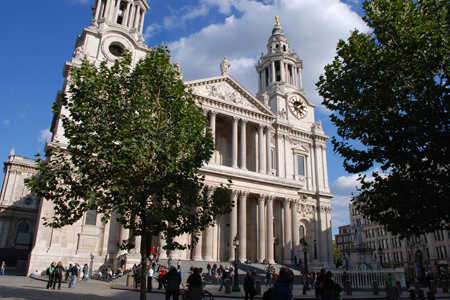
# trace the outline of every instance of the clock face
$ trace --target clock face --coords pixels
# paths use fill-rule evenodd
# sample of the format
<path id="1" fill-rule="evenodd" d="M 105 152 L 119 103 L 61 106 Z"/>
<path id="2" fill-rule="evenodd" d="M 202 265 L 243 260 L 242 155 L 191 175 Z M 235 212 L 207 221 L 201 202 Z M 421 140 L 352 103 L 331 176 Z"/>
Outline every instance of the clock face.
<path id="1" fill-rule="evenodd" d="M 307 112 L 307 107 L 305 101 L 301 98 L 297 96 L 293 96 L 289 101 L 289 107 L 293 115 L 299 119 L 303 118 L 306 116 Z"/>

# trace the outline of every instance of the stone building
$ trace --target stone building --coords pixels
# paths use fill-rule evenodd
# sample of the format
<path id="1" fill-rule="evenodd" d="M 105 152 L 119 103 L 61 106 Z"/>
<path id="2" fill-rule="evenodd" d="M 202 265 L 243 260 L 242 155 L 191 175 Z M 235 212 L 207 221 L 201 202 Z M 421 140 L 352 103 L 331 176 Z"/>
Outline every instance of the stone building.
<path id="1" fill-rule="evenodd" d="M 186 86 L 192 89 L 197 101 L 202 105 L 214 135 L 215 151 L 209 162 L 200 170 L 205 176 L 207 184 L 211 189 L 232 178 L 230 201 L 237 203 L 230 214 L 216 217 L 216 225 L 196 234 L 200 241 L 192 250 L 161 252 L 161 258 L 186 259 L 200 261 L 235 260 L 233 240 L 238 235 L 240 242 L 238 259 L 260 262 L 267 258 L 271 263 L 290 264 L 297 257 L 303 257 L 299 241 L 315 246 L 316 259 L 312 259 L 312 250 L 308 254 L 311 267 L 329 267 L 332 263 L 331 208 L 330 201 L 333 196 L 328 185 L 326 155 L 326 139 L 320 121 L 316 122 L 314 116 L 315 105 L 309 101 L 302 86 L 302 61 L 291 47 L 277 19 L 267 44 L 266 54 L 261 54 L 256 69 L 259 84 L 256 96 L 251 94 L 229 74 L 230 65 L 226 58 L 220 64 L 221 76 L 184 82 Z M 117 265 L 121 257 L 127 253 L 128 263 L 139 260 L 140 238 L 136 238 L 135 248 L 128 253 L 117 248 L 117 244 L 130 235 L 113 218 L 111 222 L 103 224 L 96 212 L 89 212 L 78 222 L 72 226 L 58 229 L 44 227 L 40 218 L 52 215 L 52 203 L 42 200 L 33 251 L 30 256 L 29 270 L 42 269 L 51 261 L 90 263 L 93 270 L 108 264 Z M 73 59 L 65 64 L 63 91 L 69 89 L 68 69 L 78 66 L 83 56 L 96 65 L 106 58 L 111 64 L 126 48 L 133 53 L 133 65 L 148 51 L 142 35 L 144 16 L 149 7 L 145 0 L 98 0 L 92 8 L 93 18 L 89 25 L 77 39 Z M 60 119 L 55 115 L 51 125 L 53 136 L 47 147 L 63 147 L 66 142 Z M 190 244 L 193 238 L 190 234 L 178 237 L 180 244 Z M 150 246 L 164 246 L 164 241 L 156 237 Z M 56 101 L 59 105 L 62 92 L 59 92 Z M 60 105 L 61 113 L 66 113 Z"/>
<path id="2" fill-rule="evenodd" d="M 398 236 L 393 235 L 384 229 L 384 227 L 363 217 L 352 202 L 350 202 L 349 208 L 352 233 L 354 235 L 355 225 L 358 220 L 361 222 L 362 234 L 364 241 L 368 247 L 374 250 L 374 260 L 384 268 L 404 268 L 409 277 L 424 279 L 426 271 L 431 271 L 435 278 L 439 278 L 444 275 L 448 276 L 448 270 L 449 254 L 447 250 L 450 246 L 450 230 L 442 230 L 427 234 L 423 234 L 419 236 L 408 239 L 402 239 Z"/>
<path id="3" fill-rule="evenodd" d="M 335 242 L 338 248 L 341 252 L 342 256 L 346 256 L 347 252 L 345 250 L 350 248 L 350 247 L 352 243 L 352 239 L 351 226 L 349 225 L 339 226 L 338 229 L 339 233 L 335 235 Z"/>

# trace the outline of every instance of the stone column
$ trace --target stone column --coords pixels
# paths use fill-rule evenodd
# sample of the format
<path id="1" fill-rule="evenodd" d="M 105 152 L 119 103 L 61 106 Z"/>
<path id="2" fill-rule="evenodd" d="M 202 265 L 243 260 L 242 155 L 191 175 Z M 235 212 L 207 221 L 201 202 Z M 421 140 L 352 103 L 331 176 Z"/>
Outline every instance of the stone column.
<path id="1" fill-rule="evenodd" d="M 244 170 L 247 170 L 246 165 L 246 128 L 247 120 L 243 119 L 241 121 L 241 125 L 240 144 L 240 152 L 241 164 L 240 168 Z"/>
<path id="2" fill-rule="evenodd" d="M 267 260 L 268 258 L 270 264 L 274 264 L 275 263 L 274 258 L 274 238 L 273 217 L 273 202 L 275 198 L 276 197 L 271 195 L 267 198 L 266 202 L 267 206 L 267 240 Z"/>
<path id="3" fill-rule="evenodd" d="M 302 81 L 301 68 L 297 68 L 298 72 L 299 88 L 302 88 Z"/>
<path id="4" fill-rule="evenodd" d="M 239 260 L 241 263 L 246 261 L 247 257 L 246 255 L 247 251 L 246 246 L 247 236 L 246 219 L 247 221 L 246 204 L 246 200 L 249 193 L 245 191 L 241 191 L 239 197 L 239 235 L 238 235 L 240 243 L 239 250 Z"/>
<path id="5" fill-rule="evenodd" d="M 159 247 L 160 255 L 160 259 L 167 259 L 167 251 L 164 249 L 163 248 L 166 244 L 166 242 L 163 237 L 163 233 L 160 233 L 159 236 Z"/>
<path id="6" fill-rule="evenodd" d="M 258 252 L 257 250 L 258 256 L 258 263 L 262 263 L 266 255 L 265 251 L 266 247 L 265 234 L 265 214 L 264 203 L 265 195 L 260 194 L 258 200 L 258 224 L 259 226 L 257 239 L 258 237 Z"/>
<path id="7" fill-rule="evenodd" d="M 282 177 L 283 173 L 282 164 L 284 151 L 283 144 L 283 138 L 284 140 L 283 134 L 277 132 L 275 137 L 276 139 L 276 150 L 277 154 L 276 156 L 277 162 L 276 166 L 277 174 L 278 177 Z"/>
<path id="8" fill-rule="evenodd" d="M 280 62 L 280 81 L 285 81 L 286 83 L 285 75 L 286 71 L 285 73 L 285 64 L 281 59 Z"/>
<path id="9" fill-rule="evenodd" d="M 115 1 L 109 0 L 108 0 L 106 4 L 105 10 L 105 14 L 104 15 L 106 20 L 111 21 L 110 18 L 111 20 L 111 15 L 110 11 L 111 11 L 113 7 L 113 2 Z"/>
<path id="10" fill-rule="evenodd" d="M 213 239 L 214 229 L 212 226 L 208 226 L 205 230 L 205 253 L 204 260 L 207 261 L 212 261 L 213 259 L 212 254 L 213 256 Z M 210 186 L 209 185 L 207 193 L 207 197 L 210 198 L 212 195 L 214 191 L 214 187 Z"/>
<path id="11" fill-rule="evenodd" d="M 98 1 L 95 14 L 94 16 L 94 20 L 96 20 L 96 22 L 99 18 L 101 9 L 102 9 L 102 5 L 103 5 L 102 1 Z"/>
<path id="12" fill-rule="evenodd" d="M 261 123 L 258 127 L 259 145 L 259 173 L 265 173 L 264 158 L 264 138 L 263 131 L 264 127 Z"/>
<path id="13" fill-rule="evenodd" d="M 297 257 L 297 262 L 299 258 L 300 257 L 298 257 L 299 243 L 300 238 L 299 235 L 299 227 L 297 222 L 298 214 L 298 200 L 294 199 L 291 204 L 291 208 L 292 216 L 291 220 L 292 222 L 292 250 L 293 255 L 292 256 L 296 255 Z"/>
<path id="14" fill-rule="evenodd" d="M 116 2 L 117 6 L 116 5 L 115 9 L 113 16 L 113 20 L 111 20 L 115 23 L 117 23 L 117 19 L 118 17 L 120 5 L 120 1 L 118 1 Z"/>
<path id="15" fill-rule="evenodd" d="M 135 6 L 134 17 L 134 25 L 133 23 L 135 29 L 139 28 L 140 20 L 140 6 L 138 5 Z"/>
<path id="16" fill-rule="evenodd" d="M 237 117 L 233 117 L 232 124 L 232 167 L 234 168 L 238 168 L 238 161 L 237 157 L 238 147 L 238 121 Z"/>
<path id="17" fill-rule="evenodd" d="M 121 245 L 123 241 L 128 239 L 129 237 L 130 231 L 129 229 L 125 229 L 122 224 L 118 223 L 119 227 L 119 233 L 117 245 Z M 123 255 L 121 254 L 127 253 L 127 250 L 123 250 L 119 248 L 118 253 L 118 255 Z"/>
<path id="18" fill-rule="evenodd" d="M 140 19 L 140 30 L 139 30 L 142 35 L 144 21 L 145 17 L 145 13 L 146 12 L 142 11 L 142 17 Z M 140 12 L 140 9 L 139 10 Z"/>
<path id="19" fill-rule="evenodd" d="M 134 250 L 136 254 L 139 254 L 141 251 L 141 243 L 142 237 L 140 236 L 135 236 L 134 239 L 134 246 L 135 246 Z"/>
<path id="20" fill-rule="evenodd" d="M 285 198 L 283 202 L 284 212 L 284 226 L 285 232 L 284 230 L 285 235 L 284 238 L 285 242 L 284 247 L 284 264 L 290 264 L 291 262 L 291 249 L 292 245 L 291 226 L 291 220 L 290 215 L 291 217 L 290 208 L 290 199 L 286 198 Z"/>
<path id="21" fill-rule="evenodd" d="M 131 8 L 131 12 L 130 16 L 129 25 L 128 27 L 131 29 L 134 28 L 134 24 L 136 19 L 135 13 L 136 7 L 136 5 L 132 5 Z"/>
<path id="22" fill-rule="evenodd" d="M 194 236 L 192 237 L 197 239 L 197 243 L 194 245 L 193 250 L 193 255 L 192 260 L 197 261 L 203 261 L 202 254 L 202 233 L 201 231 L 197 231 L 193 233 Z"/>
<path id="23" fill-rule="evenodd" d="M 128 27 L 128 21 L 130 14 L 131 4 L 129 1 L 126 5 L 126 9 L 124 11 L 123 25 Z"/>
<path id="24" fill-rule="evenodd" d="M 272 66 L 272 79 L 271 77 L 272 81 L 270 82 L 276 82 L 276 74 L 275 61 L 272 61 L 271 68 Z"/>
<path id="25" fill-rule="evenodd" d="M 232 207 L 232 210 L 230 214 L 230 225 L 229 246 L 229 258 L 230 262 L 235 260 L 235 255 L 233 243 L 233 240 L 237 234 L 237 217 L 238 203 L 237 199 L 238 191 L 234 190 L 231 193 L 231 201 L 234 202 L 234 207 Z"/>
<path id="26" fill-rule="evenodd" d="M 322 152 L 323 168 L 322 168 L 324 176 L 323 181 L 323 187 L 326 189 L 328 189 L 328 178 L 327 167 L 326 150 L 326 145 L 322 145 L 321 150 L 322 148 Z"/>
<path id="27" fill-rule="evenodd" d="M 267 164 L 266 162 L 267 170 L 267 174 L 271 174 L 272 167 L 271 162 L 271 144 L 270 140 L 271 136 L 271 128 L 272 127 L 268 126 L 266 128 L 266 158 Z"/>
<path id="28" fill-rule="evenodd" d="M 215 152 L 216 134 L 216 120 L 217 112 L 213 110 L 213 111 L 210 112 L 210 125 L 211 131 L 213 138 L 214 146 L 214 150 L 209 162 L 210 163 L 215 163 Z"/>

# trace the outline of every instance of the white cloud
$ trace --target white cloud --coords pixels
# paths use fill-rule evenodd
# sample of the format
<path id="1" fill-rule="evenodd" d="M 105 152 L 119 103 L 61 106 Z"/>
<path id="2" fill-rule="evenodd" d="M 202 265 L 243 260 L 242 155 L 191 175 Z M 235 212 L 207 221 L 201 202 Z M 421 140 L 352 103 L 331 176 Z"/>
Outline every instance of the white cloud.
<path id="1" fill-rule="evenodd" d="M 238 1 L 230 0 L 202 0 L 203 7 L 217 5 L 222 13 L 231 13 L 232 7 L 241 12 L 241 17 L 228 16 L 224 22 L 219 24 L 212 24 L 189 36 L 170 43 L 171 52 L 175 61 L 180 63 L 185 80 L 191 80 L 220 75 L 219 65 L 223 58 L 227 57 L 231 64 L 230 74 L 252 93 L 256 93 L 257 85 L 257 78 L 254 66 L 261 52 L 267 53 L 266 45 L 274 25 L 274 18 L 277 14 L 280 18 L 280 23 L 290 43 L 291 51 L 294 47 L 304 63 L 303 76 L 303 84 L 310 100 L 319 105 L 322 100 L 317 93 L 315 85 L 325 65 L 333 60 L 337 43 L 341 38 L 345 40 L 356 27 L 364 32 L 368 30 L 361 18 L 346 5 L 338 0 L 279 0 L 270 5 L 259 2 L 247 0 Z M 326 110 L 320 105 L 317 109 Z"/>
<path id="2" fill-rule="evenodd" d="M 148 40 L 149 39 L 154 35 L 160 30 L 162 26 L 155 23 L 152 24 L 146 27 L 143 34 L 144 38 Z"/>
<path id="3" fill-rule="evenodd" d="M 8 125 L 10 124 L 10 120 L 8 120 L 4 119 L 2 122 L 3 124 Z"/>
<path id="4" fill-rule="evenodd" d="M 164 27 L 167 29 L 183 27 L 185 25 L 186 21 L 200 17 L 205 16 L 209 13 L 209 7 L 203 5 L 199 7 L 198 8 L 190 6 L 188 6 L 181 8 L 181 15 L 178 14 L 167 17 L 164 18 Z"/>
<path id="5" fill-rule="evenodd" d="M 44 142 L 51 140 L 52 134 L 49 128 L 43 130 L 41 130 L 38 136 L 38 141 L 42 143 L 46 143 Z"/>

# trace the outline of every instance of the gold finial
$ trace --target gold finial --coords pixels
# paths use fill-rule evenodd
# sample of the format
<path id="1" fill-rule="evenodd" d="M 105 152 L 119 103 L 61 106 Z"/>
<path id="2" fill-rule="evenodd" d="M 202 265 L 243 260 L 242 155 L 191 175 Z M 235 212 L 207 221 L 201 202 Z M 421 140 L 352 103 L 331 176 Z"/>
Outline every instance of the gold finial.
<path id="1" fill-rule="evenodd" d="M 275 18 L 275 25 L 279 26 L 280 25 L 279 21 L 279 17 L 278 14 Z"/>

